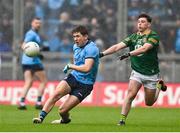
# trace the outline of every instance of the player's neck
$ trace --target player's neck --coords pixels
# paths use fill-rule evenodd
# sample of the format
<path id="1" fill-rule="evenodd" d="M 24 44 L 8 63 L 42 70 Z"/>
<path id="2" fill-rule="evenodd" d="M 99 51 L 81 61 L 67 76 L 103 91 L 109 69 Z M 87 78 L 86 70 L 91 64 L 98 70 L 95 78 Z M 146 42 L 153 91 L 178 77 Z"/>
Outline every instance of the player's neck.
<path id="1" fill-rule="evenodd" d="M 140 32 L 139 30 L 138 34 L 141 35 L 146 35 L 150 34 L 151 30 L 152 29 L 145 29 L 147 30 Z"/>
<path id="2" fill-rule="evenodd" d="M 88 41 L 84 41 L 86 42 L 81 46 L 80 47 L 82 48 L 86 46 L 88 44 L 89 40 L 86 40 Z"/>
<path id="3" fill-rule="evenodd" d="M 34 28 L 31 29 L 37 33 L 39 32 L 39 30 Z"/>

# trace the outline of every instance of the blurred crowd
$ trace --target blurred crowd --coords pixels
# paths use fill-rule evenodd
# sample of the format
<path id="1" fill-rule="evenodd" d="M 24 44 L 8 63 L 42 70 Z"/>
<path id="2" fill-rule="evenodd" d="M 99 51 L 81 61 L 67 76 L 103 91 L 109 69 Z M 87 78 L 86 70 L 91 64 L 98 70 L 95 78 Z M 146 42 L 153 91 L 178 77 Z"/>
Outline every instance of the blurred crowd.
<path id="1" fill-rule="evenodd" d="M 71 31 L 74 26 L 81 24 L 87 26 L 90 32 L 90 38 L 97 43 L 100 49 L 104 49 L 117 42 L 117 20 L 118 0 L 25 0 L 24 7 L 24 33 L 28 30 L 30 24 L 30 20 L 35 16 L 40 17 L 43 21 L 43 27 L 41 33 L 43 40 L 43 44 L 46 51 L 52 51 L 67 53 L 71 53 L 72 49 L 72 44 Z M 180 6 L 180 0 L 127 0 L 128 9 L 127 13 L 128 19 L 128 35 L 136 31 L 135 27 L 132 22 L 136 20 L 137 15 L 143 12 L 149 13 L 153 18 L 153 29 L 159 33 L 161 40 L 162 52 L 168 53 L 173 52 L 180 53 L 180 13 L 178 10 Z M 5 51 L 12 51 L 13 31 L 13 6 L 10 0 L 1 0 L 0 3 L 0 52 Z"/>
<path id="2" fill-rule="evenodd" d="M 157 32 L 159 33 L 161 40 L 161 45 L 160 43 L 161 48 L 161 52 L 168 53 L 180 53 L 180 12 L 178 12 L 178 10 L 180 7 L 180 1 L 178 0 L 128 0 L 128 20 L 133 22 L 136 18 L 136 17 L 139 13 L 144 12 L 148 13 L 152 16 L 153 20 L 153 29 Z M 131 32 L 136 30 L 133 25 L 132 25 L 128 27 L 128 33 L 132 33 Z"/>
<path id="3" fill-rule="evenodd" d="M 1 19 L 0 24 L 0 52 L 7 52 L 12 51 L 12 47 L 13 35 L 13 27 L 12 29 L 13 25 L 13 6 L 9 6 L 13 4 L 11 2 L 10 0 L 4 1 L 6 0 L 1 0 L 0 3 L 0 21 Z"/>

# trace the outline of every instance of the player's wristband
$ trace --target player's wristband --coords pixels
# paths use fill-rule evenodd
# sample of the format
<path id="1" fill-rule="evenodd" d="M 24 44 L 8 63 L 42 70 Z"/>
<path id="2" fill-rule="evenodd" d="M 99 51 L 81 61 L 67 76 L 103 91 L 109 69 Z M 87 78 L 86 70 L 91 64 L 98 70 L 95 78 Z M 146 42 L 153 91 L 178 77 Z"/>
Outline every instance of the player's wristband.
<path id="1" fill-rule="evenodd" d="M 127 55 L 130 56 L 131 56 L 130 52 L 128 52 Z"/>
<path id="2" fill-rule="evenodd" d="M 104 53 L 102 52 L 99 53 L 99 58 L 103 57 L 104 55 Z"/>

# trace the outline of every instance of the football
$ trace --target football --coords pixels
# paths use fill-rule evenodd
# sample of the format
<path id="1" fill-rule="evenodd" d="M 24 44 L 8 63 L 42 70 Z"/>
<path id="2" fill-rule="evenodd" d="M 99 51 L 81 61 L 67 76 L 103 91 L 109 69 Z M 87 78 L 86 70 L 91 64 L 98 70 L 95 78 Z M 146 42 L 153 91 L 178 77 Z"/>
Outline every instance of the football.
<path id="1" fill-rule="evenodd" d="M 25 44 L 24 48 L 24 52 L 27 56 L 31 57 L 35 57 L 35 56 L 39 55 L 40 51 L 40 49 L 39 45 L 35 42 L 29 42 Z"/>

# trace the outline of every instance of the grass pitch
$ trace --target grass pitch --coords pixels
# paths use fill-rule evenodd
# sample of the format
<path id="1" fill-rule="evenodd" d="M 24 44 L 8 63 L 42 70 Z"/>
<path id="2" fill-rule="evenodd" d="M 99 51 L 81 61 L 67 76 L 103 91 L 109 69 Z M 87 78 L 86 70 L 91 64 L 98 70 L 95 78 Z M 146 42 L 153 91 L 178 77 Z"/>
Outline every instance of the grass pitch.
<path id="1" fill-rule="evenodd" d="M 59 119 L 58 113 L 58 108 L 54 107 L 52 111 L 48 115 L 42 124 L 36 125 L 32 123 L 32 117 L 38 117 L 39 111 L 35 110 L 33 106 L 28 106 L 28 110 L 24 111 L 17 110 L 17 106 L 10 106 L 0 105 L 0 132 L 156 132 L 180 132 L 180 108 L 176 108 L 171 109 L 167 108 L 132 108 L 130 113 L 126 122 L 126 126 L 117 126 L 117 122 L 119 121 L 119 117 L 120 107 L 75 107 L 71 112 L 72 123 L 65 125 L 55 124 L 57 125 L 50 124 L 51 120 Z"/>

